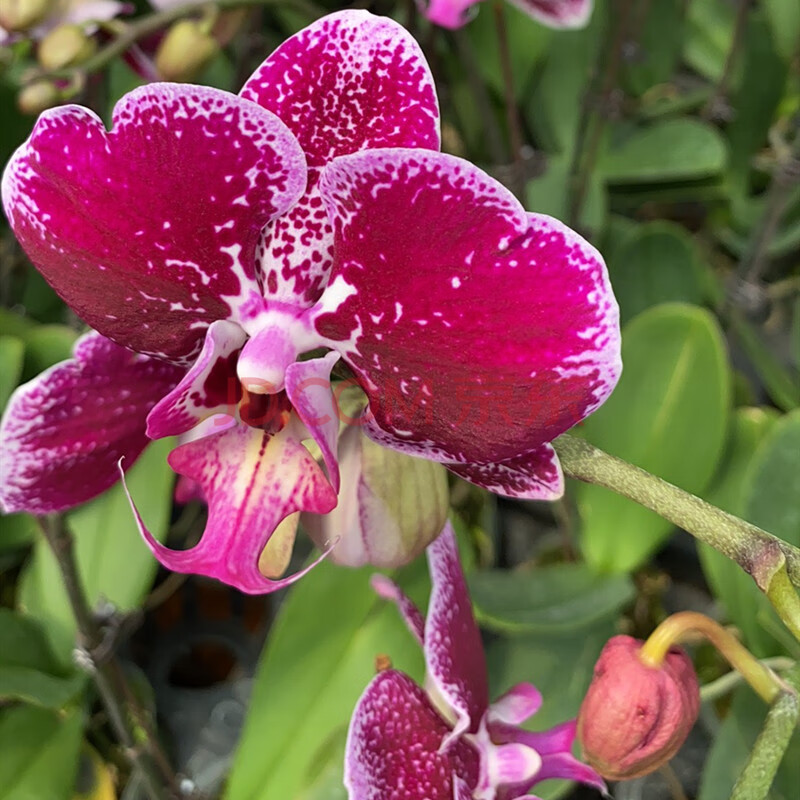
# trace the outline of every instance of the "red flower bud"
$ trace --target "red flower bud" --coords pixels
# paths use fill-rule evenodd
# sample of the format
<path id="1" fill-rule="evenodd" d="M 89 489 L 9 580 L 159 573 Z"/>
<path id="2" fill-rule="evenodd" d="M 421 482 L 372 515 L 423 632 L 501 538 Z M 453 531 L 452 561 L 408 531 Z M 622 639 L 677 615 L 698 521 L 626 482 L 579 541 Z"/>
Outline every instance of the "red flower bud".
<path id="1" fill-rule="evenodd" d="M 593 679 L 582 705 L 578 720 L 578 736 L 581 741 L 585 758 L 605 779 L 616 780 L 634 778 L 650 773 L 673 757 L 684 742 L 698 716 L 700 701 L 698 683 L 691 660 L 681 648 L 672 647 L 660 666 L 651 666 L 640 659 L 641 642 L 629 636 L 616 636 L 606 644 L 595 667 Z"/>

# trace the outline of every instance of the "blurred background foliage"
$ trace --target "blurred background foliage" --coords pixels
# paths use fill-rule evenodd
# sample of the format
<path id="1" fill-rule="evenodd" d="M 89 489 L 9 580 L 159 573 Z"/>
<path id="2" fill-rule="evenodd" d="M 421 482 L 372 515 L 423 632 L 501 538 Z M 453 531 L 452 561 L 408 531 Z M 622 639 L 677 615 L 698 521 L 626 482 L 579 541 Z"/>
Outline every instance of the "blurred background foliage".
<path id="1" fill-rule="evenodd" d="M 521 194 L 528 209 L 564 218 L 591 239 L 607 261 L 622 313 L 624 374 L 611 400 L 575 432 L 596 444 L 800 546 L 800 4 L 795 0 L 610 0 L 597 3 L 590 25 L 581 31 L 549 31 L 510 5 L 482 4 L 476 18 L 458 32 L 432 28 L 410 3 L 379 1 L 358 5 L 397 18 L 417 36 L 429 58 L 441 96 L 444 149 L 478 163 Z M 284 596 L 255 599 L 162 573 L 141 542 L 122 491 L 119 487 L 65 517 L 75 537 L 80 574 L 145 711 L 180 773 L 191 780 L 199 796 L 247 800 L 343 800 L 342 759 L 347 722 L 380 653 L 421 680 L 422 660 L 395 614 L 368 586 L 369 573 L 322 564 Z M 644 637 L 666 613 L 691 607 L 733 625 L 752 652 L 784 666 L 800 658 L 800 647 L 741 568 L 636 504 L 593 485 L 570 485 L 565 499 L 554 505 L 503 501 L 454 482 L 452 500 L 479 620 L 485 631 L 495 693 L 520 680 L 536 682 L 546 699 L 533 724 L 545 728 L 576 713 L 602 644 L 617 631 Z M 0 800 L 60 800 L 146 797 L 112 740 L 91 683 L 71 656 L 76 630 L 54 561 L 31 516 L 0 516 Z M 2 48 L 0 158 L 4 162 L 29 133 L 37 106 L 29 88 L 73 69 L 72 82 L 56 81 L 59 96 L 89 105 L 107 120 L 120 95 L 144 81 L 127 55 L 96 60 L 129 27 L 162 13 L 138 1 L 135 10 L 93 32 L 94 61 L 52 70 L 37 64 L 37 44 L 24 36 Z M 6 226 L 0 232 L 0 407 L 18 384 L 68 356 L 81 326 L 29 264 Z M 726 799 L 766 713 L 764 705 L 745 686 L 705 704 L 696 730 L 668 773 L 613 786 L 614 797 Z M 184 15 L 214 40 L 184 48 L 187 78 L 234 92 L 277 43 L 340 3 L 265 2 L 227 17 L 208 4 Z M 203 509 L 175 506 L 165 442 L 151 446 L 130 473 L 131 488 L 150 527 L 179 546 L 202 531 Z M 800 739 L 796 736 L 772 791 L 776 800 L 798 797 Z M 728 671 L 714 651 L 701 645 L 692 650 L 703 683 Z M 424 562 L 400 573 L 399 580 L 423 606 L 428 592 Z M 564 784 L 546 785 L 542 797 L 587 796 Z M 158 53 L 163 34 L 137 44 L 142 52 Z"/>

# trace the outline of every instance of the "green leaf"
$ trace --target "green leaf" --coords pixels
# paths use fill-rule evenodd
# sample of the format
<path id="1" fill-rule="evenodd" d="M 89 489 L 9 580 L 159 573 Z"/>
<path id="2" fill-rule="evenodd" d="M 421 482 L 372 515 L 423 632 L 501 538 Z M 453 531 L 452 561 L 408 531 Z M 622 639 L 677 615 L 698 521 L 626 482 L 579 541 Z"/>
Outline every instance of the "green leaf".
<path id="1" fill-rule="evenodd" d="M 696 180 L 719 174 L 724 168 L 726 161 L 726 150 L 724 142 L 716 129 L 705 123 L 692 119 L 679 118 L 655 122 L 645 127 L 628 131 L 625 138 L 612 144 L 599 161 L 598 168 L 608 183 L 619 184 Z"/>
<path id="2" fill-rule="evenodd" d="M 34 327 L 25 337 L 25 359 L 24 378 L 29 380 L 51 366 L 68 359 L 72 356 L 72 349 L 79 335 L 77 331 L 65 325 L 52 324 Z"/>
<path id="3" fill-rule="evenodd" d="M 507 634 L 562 632 L 584 627 L 596 621 L 614 615 L 635 596 L 635 590 L 628 576 L 600 576 L 594 573 L 584 564 L 558 564 L 537 568 L 529 572 L 500 570 L 476 572 L 470 577 L 469 586 L 479 623 L 488 629 Z"/>
<path id="4" fill-rule="evenodd" d="M 8 309 L 0 308 L 0 335 L 18 337 L 24 340 L 26 334 L 30 332 L 35 324 L 30 318 L 23 316 Z"/>
<path id="5" fill-rule="evenodd" d="M 800 546 L 800 409 L 785 416 L 774 425 L 755 454 L 743 488 L 745 517 L 752 522 L 795 546 Z"/>
<path id="6" fill-rule="evenodd" d="M 82 719 L 79 714 L 61 715 L 37 707 L 21 705 L 0 710 L 0 800 L 70 800 L 75 781 L 82 738 Z"/>
<path id="7" fill-rule="evenodd" d="M 19 339 L 13 336 L 4 335 L 0 337 L 0 411 L 4 408 L 10 396 L 18 384 L 21 376 L 24 358 L 24 343 Z"/>
<path id="8" fill-rule="evenodd" d="M 680 0 L 660 0 L 648 7 L 642 28 L 638 36 L 636 57 L 625 61 L 622 72 L 622 84 L 627 91 L 636 95 L 643 95 L 648 89 L 671 80 L 681 57 L 684 39 L 685 17 L 684 3 Z"/>
<path id="9" fill-rule="evenodd" d="M 800 45 L 800 4 L 795 0 L 765 0 L 764 9 L 774 37 L 776 46 L 781 56 L 788 61 L 796 54 Z"/>
<path id="10" fill-rule="evenodd" d="M 74 671 L 65 671 L 53 654 L 45 634 L 40 625 L 33 619 L 0 607 L 0 700 L 21 700 L 57 710 L 63 707 L 81 688 L 85 682 L 85 676 Z"/>
<path id="11" fill-rule="evenodd" d="M 122 486 L 118 484 L 104 494 L 67 515 L 67 523 L 75 535 L 76 555 L 79 570 L 90 604 L 106 599 L 125 612 L 137 607 L 151 586 L 158 564 L 142 541 Z M 54 557 L 43 540 L 39 540 L 34 549 L 33 557 L 20 578 L 19 603 L 29 613 L 43 621 L 57 655 L 64 661 L 68 660 L 75 639 L 75 625 Z M 146 524 L 156 537 L 163 538 L 167 531 L 172 498 L 173 474 L 166 462 L 166 457 L 175 442 L 166 439 L 152 443 L 126 475 L 130 491 Z"/>
<path id="12" fill-rule="evenodd" d="M 767 706 L 746 685 L 736 690 L 731 706 L 716 735 L 702 774 L 698 800 L 729 800 L 734 785 L 746 763 L 756 738 L 762 727 L 767 713 Z M 800 760 L 800 732 L 796 731 L 769 794 L 769 800 L 797 800 L 798 764 Z"/>
<path id="13" fill-rule="evenodd" d="M 579 429 L 591 443 L 691 492 L 702 493 L 716 469 L 724 443 L 730 409 L 731 376 L 722 335 L 715 318 L 703 309 L 681 304 L 663 304 L 637 315 L 623 330 L 622 354 L 624 369 L 619 384 L 609 400 Z M 582 522 L 582 544 L 587 561 L 597 570 L 620 572 L 637 568 L 654 552 L 672 530 L 671 524 L 652 512 L 623 497 L 597 486 L 582 484 L 575 491 Z"/>
<path id="14" fill-rule="evenodd" d="M 374 569 L 348 570 L 325 561 L 295 585 L 284 603 L 268 641 L 254 683 L 249 713 L 228 787 L 227 800 L 273 800 L 277 798 L 293 798 L 317 778 L 317 767 L 327 761 L 319 754 L 328 752 L 330 743 L 345 732 L 357 700 L 373 676 L 375 655 L 387 653 L 395 666 L 419 680 L 424 674 L 422 655 L 393 606 L 379 599 L 368 584 Z M 418 560 L 408 575 L 409 589 L 425 592 L 424 560 Z"/>
<path id="15" fill-rule="evenodd" d="M 698 261 L 692 239 L 681 227 L 669 222 L 654 222 L 641 225 L 618 249 L 608 264 L 611 281 L 620 306 L 623 324 L 645 309 L 662 302 L 677 301 L 700 304 L 706 299 L 704 267 Z"/>
<path id="16" fill-rule="evenodd" d="M 738 564 L 702 542 L 698 542 L 698 552 L 705 575 L 714 593 L 726 610 L 728 620 L 737 626 L 746 646 L 760 658 L 781 653 L 782 649 L 759 621 L 768 614 L 773 614 L 770 604 L 753 580 Z M 705 497 L 709 502 L 737 516 L 745 516 L 743 495 L 754 454 L 776 422 L 779 415 L 774 410 L 766 408 L 739 408 L 733 415 L 731 431 L 724 458 L 714 482 Z"/>
<path id="17" fill-rule="evenodd" d="M 693 0 L 688 6 L 688 28 L 685 43 L 684 56 L 688 64 L 712 83 L 716 83 L 722 75 L 733 37 L 735 6 L 725 0 Z"/>
<path id="18" fill-rule="evenodd" d="M 0 553 L 15 549 L 29 544 L 33 542 L 38 531 L 38 524 L 34 516 L 24 513 L 17 513 L 13 514 L 0 514 Z"/>

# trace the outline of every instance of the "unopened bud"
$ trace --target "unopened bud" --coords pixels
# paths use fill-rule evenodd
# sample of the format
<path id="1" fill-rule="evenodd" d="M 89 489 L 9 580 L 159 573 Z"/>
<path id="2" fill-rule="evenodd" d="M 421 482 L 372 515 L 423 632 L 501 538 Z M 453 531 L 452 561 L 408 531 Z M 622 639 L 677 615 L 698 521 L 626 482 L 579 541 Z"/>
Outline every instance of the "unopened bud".
<path id="1" fill-rule="evenodd" d="M 42 79 L 26 85 L 20 91 L 17 98 L 18 107 L 23 114 L 37 115 L 42 112 L 57 105 L 61 99 L 61 95 L 57 87 L 50 80 Z"/>
<path id="2" fill-rule="evenodd" d="M 19 32 L 26 31 L 44 20 L 53 8 L 53 0 L 0 0 L 0 27 L 10 32 Z"/>
<path id="3" fill-rule="evenodd" d="M 39 62 L 46 70 L 53 71 L 81 64 L 92 56 L 96 48 L 96 42 L 84 32 L 78 24 L 66 24 L 57 27 L 48 33 L 42 40 L 39 45 L 37 54 Z"/>
<path id="4" fill-rule="evenodd" d="M 210 34 L 204 31 L 200 23 L 193 20 L 182 20 L 175 23 L 169 30 L 158 49 L 155 60 L 155 64 L 160 76 L 165 80 L 176 81 L 188 81 L 195 77 L 219 51 L 219 44 Z"/>
<path id="5" fill-rule="evenodd" d="M 647 665 L 640 657 L 642 642 L 628 636 L 615 636 L 606 644 L 595 666 L 594 675 L 578 716 L 578 734 L 586 761 L 604 777 L 611 780 L 635 778 L 652 772 L 674 756 L 686 739 L 698 716 L 700 704 L 699 687 L 691 660 L 681 648 L 672 647 L 659 666 Z"/>
<path id="6" fill-rule="evenodd" d="M 302 523 L 320 549 L 338 539 L 328 558 L 337 563 L 354 568 L 368 564 L 380 568 L 395 568 L 407 564 L 419 555 L 441 532 L 447 517 L 449 501 L 446 471 L 441 464 L 405 455 L 374 443 L 364 435 L 357 424 L 343 428 L 339 441 L 341 485 L 337 507 L 325 515 L 305 514 Z"/>

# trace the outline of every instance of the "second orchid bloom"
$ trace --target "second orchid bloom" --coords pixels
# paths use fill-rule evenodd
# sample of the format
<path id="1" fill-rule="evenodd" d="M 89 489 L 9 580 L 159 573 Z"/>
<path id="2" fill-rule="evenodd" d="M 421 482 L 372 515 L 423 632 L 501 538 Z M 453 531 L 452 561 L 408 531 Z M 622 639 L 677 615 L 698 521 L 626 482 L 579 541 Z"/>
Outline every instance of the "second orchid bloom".
<path id="1" fill-rule="evenodd" d="M 204 87 L 155 83 L 136 90 L 117 103 L 110 132 L 88 109 L 72 105 L 46 112 L 5 170 L 2 191 L 5 213 L 28 256 L 57 292 L 95 331 L 83 337 L 72 360 L 56 366 L 15 392 L 0 427 L 0 503 L 5 511 L 56 512 L 84 502 L 113 484 L 121 457 L 126 469 L 152 438 L 185 434 L 203 423 L 205 435 L 173 450 L 169 464 L 200 487 L 210 509 L 201 542 L 188 551 L 171 551 L 140 527 L 156 557 L 169 569 L 212 576 L 246 592 L 268 592 L 297 578 L 282 578 L 300 511 L 324 515 L 336 506 L 341 484 L 338 458 L 339 412 L 330 380 L 336 371 L 354 379 L 369 401 L 357 424 L 372 441 L 401 453 L 438 462 L 465 479 L 505 496 L 551 499 L 561 495 L 564 478 L 550 441 L 596 409 L 612 391 L 620 372 L 618 312 L 602 258 L 585 240 L 553 218 L 527 212 L 503 186 L 466 161 L 439 152 L 439 111 L 430 72 L 418 46 L 399 24 L 357 10 L 327 16 L 286 41 L 248 80 L 239 96 Z M 304 445 L 314 440 L 319 462 Z"/>

